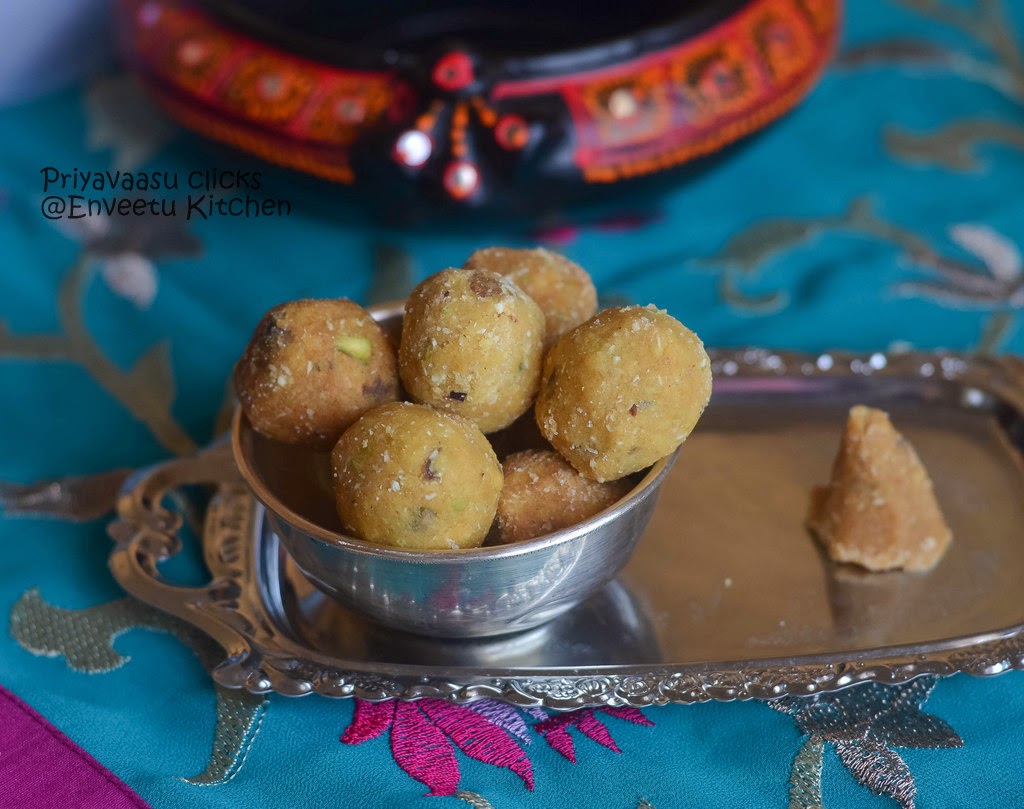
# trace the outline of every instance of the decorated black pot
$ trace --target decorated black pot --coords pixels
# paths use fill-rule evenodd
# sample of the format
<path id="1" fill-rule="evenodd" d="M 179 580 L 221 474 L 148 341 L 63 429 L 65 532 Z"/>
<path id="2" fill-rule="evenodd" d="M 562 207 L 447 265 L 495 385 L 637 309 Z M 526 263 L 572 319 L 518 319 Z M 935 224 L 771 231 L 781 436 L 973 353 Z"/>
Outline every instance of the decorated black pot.
<path id="1" fill-rule="evenodd" d="M 346 3 L 328 0 L 282 3 L 269 0 L 121 0 L 122 43 L 126 54 L 162 106 L 187 127 L 263 158 L 397 203 L 435 208 L 529 207 L 565 194 L 676 169 L 746 138 L 795 106 L 816 82 L 835 44 L 840 0 L 636 0 L 628 5 L 601 0 L 585 4 L 546 0 Z"/>

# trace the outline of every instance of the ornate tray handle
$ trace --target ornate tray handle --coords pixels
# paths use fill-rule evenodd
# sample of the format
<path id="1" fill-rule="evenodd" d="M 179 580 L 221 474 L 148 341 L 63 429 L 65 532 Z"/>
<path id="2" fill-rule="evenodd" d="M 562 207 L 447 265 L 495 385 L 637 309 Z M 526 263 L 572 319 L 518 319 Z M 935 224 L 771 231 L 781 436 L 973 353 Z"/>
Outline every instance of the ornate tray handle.
<path id="1" fill-rule="evenodd" d="M 108 561 L 113 576 L 131 595 L 178 618 L 202 632 L 223 648 L 225 657 L 210 673 L 220 685 L 259 693 L 274 692 L 290 696 L 300 696 L 315 692 L 338 697 L 355 696 L 375 700 L 413 695 L 411 690 L 382 675 L 386 667 L 376 672 L 332 668 L 332 662 L 302 646 L 280 631 L 266 611 L 255 579 L 257 564 L 254 537 L 258 527 L 258 504 L 237 471 L 228 443 L 222 441 L 195 456 L 172 460 L 137 472 L 125 482 L 117 504 L 117 516 L 107 530 L 115 544 Z M 178 498 L 195 486 L 214 486 L 214 493 L 205 507 L 202 533 L 203 558 L 212 580 L 197 588 L 173 584 L 162 575 L 157 565 L 181 552 L 184 517 L 166 506 L 167 498 Z"/>
<path id="2" fill-rule="evenodd" d="M 177 459 L 138 471 L 125 482 L 117 504 L 117 515 L 107 529 L 115 544 L 108 563 L 116 580 L 132 595 L 199 628 L 224 648 L 228 661 L 240 661 L 253 653 L 245 631 L 251 628 L 240 610 L 241 589 L 238 583 L 246 564 L 253 518 L 253 500 L 237 472 L 228 444 L 221 442 L 194 456 Z M 182 548 L 181 532 L 184 522 L 183 515 L 165 506 L 166 498 L 177 496 L 185 487 L 210 484 L 216 489 L 206 508 L 203 531 L 204 560 L 212 578 L 207 584 L 195 588 L 171 583 L 159 572 L 158 564 L 178 554 Z"/>

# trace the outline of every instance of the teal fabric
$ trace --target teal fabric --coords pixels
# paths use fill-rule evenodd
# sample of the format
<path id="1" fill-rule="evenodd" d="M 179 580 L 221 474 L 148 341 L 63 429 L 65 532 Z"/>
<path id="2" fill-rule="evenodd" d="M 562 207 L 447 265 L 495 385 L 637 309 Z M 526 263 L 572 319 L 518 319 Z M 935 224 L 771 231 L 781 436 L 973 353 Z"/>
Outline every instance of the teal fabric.
<path id="1" fill-rule="evenodd" d="M 0 110 L 0 317 L 8 331 L 0 333 L 0 480 L 19 482 L 145 465 L 171 457 L 174 451 L 78 364 L 12 357 L 12 338 L 59 332 L 58 289 L 96 232 L 43 218 L 42 168 L 94 170 L 130 166 L 184 173 L 206 167 L 263 171 L 263 194 L 291 202 L 292 215 L 273 220 L 209 219 L 135 252 L 126 244 L 92 263 L 84 296 L 75 303 L 100 355 L 125 373 L 154 345 L 166 341 L 173 384 L 171 417 L 197 447 L 212 439 L 229 371 L 261 313 L 280 300 L 309 296 L 347 296 L 364 301 L 403 294 L 417 280 L 489 244 L 528 245 L 544 239 L 590 270 L 605 301 L 656 302 L 692 327 L 712 346 L 758 345 L 816 351 L 836 347 L 866 351 L 908 347 L 1024 353 L 1021 252 L 1024 239 L 1024 6 L 1014 2 L 859 0 L 851 4 L 840 57 L 802 107 L 711 170 L 657 192 L 628 193 L 614 206 L 584 207 L 539 222 L 443 223 L 404 229 L 373 223 L 347 193 L 249 160 L 153 121 L 129 128 L 139 103 L 124 76 L 104 75 L 72 89 Z M 129 663 L 110 673 L 76 673 L 63 660 L 31 653 L 9 633 L 0 638 L 0 680 L 156 806 L 466 806 L 457 798 L 432 798 L 394 763 L 385 736 L 354 747 L 337 741 L 352 718 L 351 701 L 272 698 L 244 764 L 231 783 L 203 788 L 180 781 L 205 769 L 213 737 L 216 699 L 208 677 L 190 649 L 169 636 L 137 628 L 116 641 Z M 786 807 L 791 764 L 803 740 L 793 719 L 755 702 L 648 709 L 651 728 L 603 716 L 621 753 L 576 735 L 577 763 L 562 759 L 536 732 L 528 748 L 537 784 L 532 793 L 512 773 L 460 756 L 461 785 L 499 807 L 680 807 Z M 1014 806 L 1024 790 L 1024 674 L 982 680 L 959 676 L 939 683 L 925 707 L 960 732 L 963 749 L 901 750 L 918 784 L 918 807 Z M 104 604 L 122 595 L 105 567 L 109 545 L 101 519 L 83 524 L 8 515 L 0 519 L 0 615 L 34 587 L 49 604 L 74 610 Z M 823 805 L 829 809 L 896 805 L 869 793 L 825 750 Z M 935 269 L 935 255 L 986 280 L 970 288 Z M 907 133 L 924 139 L 907 147 Z"/>

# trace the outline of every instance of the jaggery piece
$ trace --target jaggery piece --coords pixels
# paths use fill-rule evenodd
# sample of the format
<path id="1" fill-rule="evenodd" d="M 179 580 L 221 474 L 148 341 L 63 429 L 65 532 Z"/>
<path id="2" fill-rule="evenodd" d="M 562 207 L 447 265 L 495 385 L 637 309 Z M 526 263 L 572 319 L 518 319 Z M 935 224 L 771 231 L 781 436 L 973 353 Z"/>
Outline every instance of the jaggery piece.
<path id="1" fill-rule="evenodd" d="M 830 484 L 813 490 L 807 523 L 833 561 L 857 564 L 874 571 L 897 569 L 924 571 L 936 566 L 951 542 L 952 535 L 935 498 L 932 481 L 912 446 L 892 425 L 887 414 L 880 410 L 859 405 L 852 408 L 833 467 Z"/>

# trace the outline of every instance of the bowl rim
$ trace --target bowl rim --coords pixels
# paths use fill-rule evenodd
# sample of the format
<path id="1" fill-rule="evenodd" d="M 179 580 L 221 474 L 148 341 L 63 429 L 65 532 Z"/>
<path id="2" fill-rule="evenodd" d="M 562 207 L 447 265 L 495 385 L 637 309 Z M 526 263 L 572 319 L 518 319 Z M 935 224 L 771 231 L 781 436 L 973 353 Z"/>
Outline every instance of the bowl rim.
<path id="1" fill-rule="evenodd" d="M 380 545 L 323 527 L 291 509 L 278 499 L 254 469 L 242 447 L 242 430 L 255 431 L 241 407 L 237 407 L 232 420 L 231 445 L 236 467 L 252 493 L 269 514 L 305 535 L 332 547 L 363 555 L 421 564 L 467 563 L 472 560 L 520 557 L 549 549 L 553 546 L 570 543 L 632 510 L 657 491 L 677 459 L 681 446 L 649 467 L 638 482 L 627 494 L 595 515 L 571 526 L 531 539 L 505 545 L 455 549 L 409 549 Z"/>

